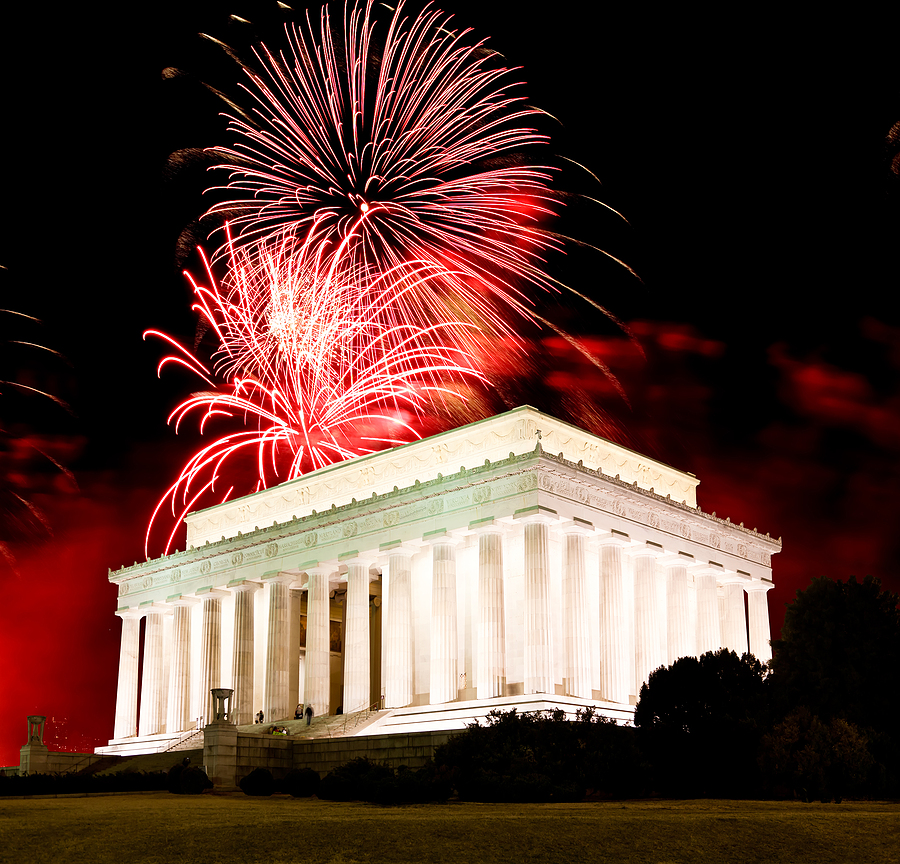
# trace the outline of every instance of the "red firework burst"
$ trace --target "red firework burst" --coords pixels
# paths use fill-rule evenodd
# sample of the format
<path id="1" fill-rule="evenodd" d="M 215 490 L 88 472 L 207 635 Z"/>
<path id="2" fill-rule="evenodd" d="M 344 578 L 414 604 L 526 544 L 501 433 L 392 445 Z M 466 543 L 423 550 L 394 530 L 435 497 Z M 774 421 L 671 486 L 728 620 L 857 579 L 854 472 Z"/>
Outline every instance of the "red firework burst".
<path id="1" fill-rule="evenodd" d="M 158 371 L 173 362 L 198 375 L 211 388 L 191 395 L 168 418 L 177 427 L 190 415 L 199 415 L 200 432 L 221 419 L 241 418 L 244 428 L 221 436 L 192 456 L 158 504 L 147 532 L 147 554 L 152 527 L 166 506 L 176 521 L 164 547 L 167 554 L 182 519 L 203 499 L 227 500 L 235 491 L 234 483 L 223 480 L 225 469 L 246 453 L 253 453 L 256 470 L 255 485 L 238 493 L 247 494 L 341 460 L 420 437 L 409 419 L 440 404 L 464 379 L 483 380 L 470 355 L 446 338 L 447 332 L 463 328 L 459 321 L 420 327 L 392 321 L 394 308 L 430 280 L 449 278 L 450 274 L 427 261 L 382 273 L 356 267 L 352 281 L 344 261 L 353 246 L 353 234 L 332 252 L 327 243 L 306 242 L 299 249 L 265 246 L 255 252 L 231 248 L 229 275 L 219 287 L 204 255 L 208 286 L 198 284 L 188 273 L 198 300 L 194 307 L 216 335 L 220 346 L 208 365 L 166 334 L 151 330 L 144 334 L 162 338 L 177 352 L 161 360 Z"/>
<path id="2" fill-rule="evenodd" d="M 237 232 L 236 243 L 306 244 L 312 229 L 335 246 L 353 230 L 361 237 L 341 263 L 352 272 L 360 267 L 400 273 L 426 262 L 445 273 L 407 293 L 391 314 L 413 327 L 460 320 L 515 337 L 515 326 L 505 320 L 510 309 L 527 318 L 537 318 L 523 284 L 552 287 L 541 268 L 545 252 L 558 244 L 541 225 L 554 211 L 548 168 L 522 164 L 521 150 L 547 140 L 532 127 L 537 110 L 525 106 L 513 76 L 484 45 L 451 28 L 451 16 L 428 8 L 420 17 L 407 16 L 400 5 L 382 30 L 369 3 L 346 9 L 339 29 L 324 6 L 318 23 L 287 27 L 288 50 L 276 54 L 264 46 L 256 50 L 257 65 L 247 89 L 256 102 L 252 123 L 236 118 L 230 123 L 239 140 L 232 148 L 220 150 L 233 177 L 226 190 L 232 197 L 210 211 L 226 213 Z"/>

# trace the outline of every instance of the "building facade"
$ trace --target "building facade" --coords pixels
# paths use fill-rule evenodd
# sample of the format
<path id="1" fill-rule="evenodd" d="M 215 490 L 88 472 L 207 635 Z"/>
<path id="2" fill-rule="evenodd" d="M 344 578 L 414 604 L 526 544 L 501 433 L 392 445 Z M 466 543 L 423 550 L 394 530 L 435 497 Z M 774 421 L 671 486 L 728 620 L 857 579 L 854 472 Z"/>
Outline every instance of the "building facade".
<path id="1" fill-rule="evenodd" d="M 428 439 L 334 465 L 270 489 L 187 516 L 187 550 L 109 573 L 118 590 L 122 632 L 115 734 L 106 752 L 139 752 L 208 722 L 210 688 L 233 687 L 232 720 L 249 725 L 260 709 L 268 722 L 293 717 L 297 704 L 310 705 L 316 716 L 378 707 L 401 709 L 458 704 L 510 705 L 564 699 L 626 717 L 651 671 L 678 658 L 724 647 L 770 659 L 767 592 L 772 586 L 771 556 L 781 550 L 781 541 L 701 511 L 696 502 L 697 478 L 652 460 L 526 406 Z"/>

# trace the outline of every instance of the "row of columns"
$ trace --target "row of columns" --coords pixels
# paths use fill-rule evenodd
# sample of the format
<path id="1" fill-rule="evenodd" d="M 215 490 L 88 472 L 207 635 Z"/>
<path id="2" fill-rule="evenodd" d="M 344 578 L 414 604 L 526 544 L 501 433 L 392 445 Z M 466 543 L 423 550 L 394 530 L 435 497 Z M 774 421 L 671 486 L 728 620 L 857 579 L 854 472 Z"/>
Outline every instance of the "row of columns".
<path id="1" fill-rule="evenodd" d="M 587 543 L 594 527 L 577 519 L 559 526 L 562 544 L 562 611 L 566 693 L 592 698 L 591 629 L 599 631 L 601 696 L 626 705 L 655 667 L 726 646 L 740 654 L 749 650 L 764 661 L 770 658 L 768 614 L 765 593 L 770 584 L 727 577 L 721 567 L 696 565 L 690 555 L 667 555 L 657 543 L 635 544 L 617 531 L 599 539 L 599 610 L 588 609 Z M 139 725 L 141 735 L 188 728 L 192 674 L 189 661 L 191 605 L 202 602 L 201 658 L 197 678 L 203 717 L 211 717 L 210 689 L 221 686 L 221 600 L 229 591 L 234 594 L 233 686 L 232 718 L 239 725 L 253 722 L 254 599 L 259 583 L 240 580 L 224 590 L 207 590 L 198 597 L 175 600 L 171 612 L 171 663 L 164 663 L 165 608 L 124 611 L 120 661 L 116 738 L 131 737 Z M 475 684 L 478 699 L 505 695 L 507 683 L 504 559 L 505 526 L 489 518 L 469 526 L 478 539 Z M 550 556 L 550 515 L 539 512 L 523 515 L 524 555 L 524 693 L 555 693 Z M 431 546 L 432 578 L 430 702 L 439 704 L 455 700 L 459 693 L 456 547 L 460 540 L 441 530 L 425 538 Z M 412 577 L 411 557 L 419 549 L 399 545 L 386 551 L 389 588 L 383 644 L 383 691 L 385 707 L 408 706 L 414 699 Z M 348 566 L 344 622 L 343 706 L 347 714 L 370 705 L 369 569 L 375 558 L 355 555 L 340 561 Z M 330 711 L 330 581 L 338 567 L 318 564 L 308 568 L 304 701 L 318 715 Z M 267 718 L 280 719 L 291 714 L 289 679 L 300 646 L 291 644 L 291 583 L 296 577 L 285 574 L 270 579 L 264 706 Z M 136 716 L 140 616 L 147 616 L 140 715 Z M 744 605 L 744 588 L 749 594 L 749 646 Z M 694 572 L 694 592 L 689 588 L 689 572 Z"/>

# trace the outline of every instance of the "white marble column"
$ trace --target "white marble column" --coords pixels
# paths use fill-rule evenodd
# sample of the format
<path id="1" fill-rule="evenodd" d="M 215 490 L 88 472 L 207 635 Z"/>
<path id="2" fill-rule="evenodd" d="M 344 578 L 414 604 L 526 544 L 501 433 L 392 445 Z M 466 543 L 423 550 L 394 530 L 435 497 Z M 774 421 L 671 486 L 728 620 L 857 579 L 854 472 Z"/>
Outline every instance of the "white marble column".
<path id="1" fill-rule="evenodd" d="M 577 519 L 561 526 L 564 540 L 563 559 L 563 594 L 565 629 L 565 652 L 566 672 L 564 684 L 566 694 L 588 699 L 592 697 L 590 639 L 588 625 L 586 557 L 586 536 L 592 532 L 593 525 Z"/>
<path id="2" fill-rule="evenodd" d="M 525 654 L 524 691 L 526 695 L 532 693 L 555 693 L 553 669 L 553 641 L 550 599 L 549 525 L 557 519 L 545 513 L 530 513 L 519 518 L 524 524 L 524 594 L 525 622 L 524 628 Z"/>
<path id="3" fill-rule="evenodd" d="M 209 690 L 221 687 L 221 598 L 228 593 L 214 588 L 200 593 L 202 603 L 201 644 L 200 665 L 198 675 L 199 710 L 202 724 L 205 725 L 213 720 L 213 701 Z"/>
<path id="4" fill-rule="evenodd" d="M 445 532 L 427 537 L 432 546 L 432 608 L 431 615 L 430 704 L 441 704 L 456 700 L 458 694 L 458 630 L 457 613 L 456 550 L 457 540 Z"/>
<path id="5" fill-rule="evenodd" d="M 295 706 L 288 704 L 288 666 L 290 591 L 289 586 L 295 577 L 287 574 L 280 574 L 267 580 L 269 587 L 269 599 L 265 677 L 264 715 L 267 720 L 275 721 L 292 718 Z"/>
<path id="6" fill-rule="evenodd" d="M 627 536 L 615 532 L 599 540 L 600 562 L 600 600 L 599 617 L 601 692 L 603 698 L 612 702 L 628 704 L 631 690 L 629 654 L 633 652 L 630 636 L 631 628 L 628 621 L 623 568 L 623 550 L 629 545 Z"/>
<path id="7" fill-rule="evenodd" d="M 503 554 L 503 528 L 491 520 L 477 524 L 479 570 L 478 575 L 478 599 L 479 611 L 477 653 L 475 668 L 477 699 L 485 699 L 504 695 L 506 683 L 506 659 Z"/>
<path id="8" fill-rule="evenodd" d="M 136 609 L 129 609 L 115 613 L 122 619 L 122 628 L 118 674 L 118 683 L 114 735 L 115 739 L 135 737 L 137 731 L 137 711 L 139 668 L 140 624 L 141 613 Z"/>
<path id="9" fill-rule="evenodd" d="M 324 716 L 330 714 L 330 620 L 329 577 L 334 568 L 329 566 L 306 568 L 308 577 L 307 590 L 307 622 L 304 695 L 305 705 L 312 707 L 315 716 Z"/>
<path id="10" fill-rule="evenodd" d="M 166 730 L 170 733 L 185 731 L 190 723 L 191 691 L 191 672 L 190 653 L 191 631 L 191 607 L 200 601 L 187 597 L 181 597 L 171 601 L 174 608 L 173 621 L 173 635 L 170 674 L 170 695 L 168 705 Z"/>
<path id="11" fill-rule="evenodd" d="M 735 652 L 739 657 L 748 652 L 747 622 L 745 613 L 744 592 L 743 588 L 744 580 L 739 577 L 734 577 L 724 583 L 725 613 L 723 633 L 723 643 L 725 647 Z"/>
<path id="12" fill-rule="evenodd" d="M 413 697 L 411 578 L 410 550 L 398 548 L 389 551 L 388 572 L 387 621 L 384 636 L 384 678 L 385 708 L 403 707 L 411 704 Z"/>
<path id="13" fill-rule="evenodd" d="M 696 587 L 697 619 L 697 652 L 698 656 L 705 653 L 718 651 L 721 647 L 717 581 L 714 573 L 708 570 L 700 570 L 695 573 Z"/>
<path id="14" fill-rule="evenodd" d="M 288 705 L 291 710 L 291 716 L 298 705 L 303 701 L 301 691 L 303 676 L 300 657 L 300 637 L 301 631 L 300 624 L 302 595 L 300 590 L 289 590 L 289 642 L 288 671 Z"/>
<path id="15" fill-rule="evenodd" d="M 635 622 L 635 688 L 639 696 L 641 686 L 648 681 L 650 673 L 665 663 L 665 658 L 661 656 L 659 609 L 658 594 L 656 580 L 656 559 L 662 552 L 661 548 L 655 545 L 648 544 L 631 549 L 634 563 Z"/>
<path id="16" fill-rule="evenodd" d="M 667 622 L 667 664 L 671 666 L 678 658 L 695 655 L 696 639 L 690 625 L 688 574 L 685 557 L 679 556 L 672 559 L 666 560 L 663 566 L 666 574 Z"/>
<path id="17" fill-rule="evenodd" d="M 235 725 L 245 725 L 253 723 L 254 711 L 253 699 L 254 691 L 254 594 L 261 586 L 257 583 L 242 580 L 235 583 L 229 583 L 228 587 L 234 594 L 234 625 L 232 679 L 232 686 L 234 693 L 232 699 L 232 717 Z"/>
<path id="18" fill-rule="evenodd" d="M 372 561 L 367 558 L 357 556 L 341 560 L 348 566 L 345 611 L 344 677 L 343 708 L 347 714 L 366 709 L 371 704 L 370 681 L 370 643 L 369 610 L 370 568 Z"/>
<path id="19" fill-rule="evenodd" d="M 165 617 L 164 610 L 159 608 L 150 608 L 145 610 L 146 615 L 140 710 L 139 735 L 152 735 L 164 732 L 165 720 L 163 631 Z"/>
<path id="20" fill-rule="evenodd" d="M 750 653 L 763 663 L 767 663 L 772 657 L 769 615 L 767 600 L 767 592 L 773 587 L 771 583 L 755 581 L 744 584 L 748 597 L 749 639 L 749 645 Z"/>

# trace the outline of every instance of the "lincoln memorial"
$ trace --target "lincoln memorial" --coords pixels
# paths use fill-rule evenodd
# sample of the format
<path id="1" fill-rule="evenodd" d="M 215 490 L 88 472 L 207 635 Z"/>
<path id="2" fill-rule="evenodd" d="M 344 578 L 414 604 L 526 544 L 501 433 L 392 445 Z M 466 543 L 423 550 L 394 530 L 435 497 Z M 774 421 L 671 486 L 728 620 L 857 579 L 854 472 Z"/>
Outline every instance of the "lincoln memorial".
<path id="1" fill-rule="evenodd" d="M 114 739 L 100 752 L 137 753 L 155 750 L 212 720 L 211 688 L 231 688 L 231 723 L 250 724 L 261 710 L 267 723 L 292 718 L 298 705 L 310 706 L 316 718 L 377 708 L 377 721 L 360 735 L 406 729 L 454 729 L 496 708 L 596 707 L 599 712 L 627 721 L 649 672 L 676 659 L 724 647 L 770 660 L 767 592 L 772 586 L 771 560 L 782 542 L 697 507 L 698 479 L 527 407 L 522 408 L 400 447 L 342 462 L 264 491 L 188 515 L 186 550 L 112 572 L 122 626 Z"/>

